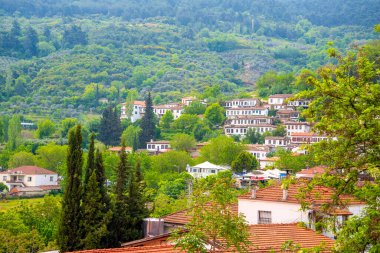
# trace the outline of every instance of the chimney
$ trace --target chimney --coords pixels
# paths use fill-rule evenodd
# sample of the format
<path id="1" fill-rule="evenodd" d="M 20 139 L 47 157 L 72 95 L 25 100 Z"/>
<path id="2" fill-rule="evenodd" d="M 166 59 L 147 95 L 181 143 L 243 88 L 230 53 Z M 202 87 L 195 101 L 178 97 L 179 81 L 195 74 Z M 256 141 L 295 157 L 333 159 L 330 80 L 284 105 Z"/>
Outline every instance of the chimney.
<path id="1" fill-rule="evenodd" d="M 287 189 L 283 189 L 283 200 L 287 200 L 288 196 L 288 190 Z"/>
<path id="2" fill-rule="evenodd" d="M 251 193 L 251 197 L 252 199 L 256 199 L 257 195 L 257 191 L 256 187 L 253 187 Z"/>

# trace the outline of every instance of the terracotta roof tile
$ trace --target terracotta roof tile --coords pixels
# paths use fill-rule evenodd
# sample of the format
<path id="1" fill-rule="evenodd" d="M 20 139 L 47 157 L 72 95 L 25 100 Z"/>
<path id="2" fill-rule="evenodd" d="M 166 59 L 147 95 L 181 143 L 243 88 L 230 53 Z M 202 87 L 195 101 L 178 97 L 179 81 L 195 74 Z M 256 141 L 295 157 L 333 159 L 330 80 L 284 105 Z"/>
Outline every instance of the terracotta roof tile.
<path id="1" fill-rule="evenodd" d="M 320 246 L 324 246 L 324 252 L 331 252 L 334 242 L 333 240 L 310 229 L 301 227 L 294 223 L 290 224 L 273 224 L 251 225 L 249 228 L 249 235 L 248 240 L 252 243 L 247 252 L 253 252 L 257 253 L 266 252 L 279 252 L 284 244 L 285 243 L 290 241 L 298 245 L 302 248 L 311 248 Z M 79 251 L 76 253 L 144 253 L 149 253 L 176 252 L 184 252 L 178 249 L 174 249 L 172 245 L 156 246 L 148 246 L 130 247 L 111 249 L 103 249 Z M 220 249 L 216 251 L 225 253 L 230 252 L 237 252 L 232 249 L 224 250 L 226 249 Z M 222 246 L 224 241 L 220 241 Z"/>
<path id="2" fill-rule="evenodd" d="M 190 222 L 191 217 L 189 213 L 189 209 L 185 209 L 162 217 L 163 218 L 165 223 L 168 223 L 180 225 L 184 225 Z M 238 205 L 237 203 L 232 205 L 232 211 L 237 214 L 238 212 Z"/>
<path id="3" fill-rule="evenodd" d="M 1 174 L 19 174 L 30 175 L 34 175 L 43 174 L 41 175 L 50 174 L 57 174 L 57 173 L 46 169 L 35 166 L 22 166 L 13 169 L 1 172 L 0 173 Z"/>
<path id="4" fill-rule="evenodd" d="M 248 193 L 239 197 L 239 199 L 255 200 L 270 201 L 281 202 L 296 203 L 300 203 L 299 194 L 302 189 L 306 187 L 306 182 L 299 181 L 295 184 L 290 184 L 288 191 L 288 196 L 285 201 L 283 198 L 283 190 L 280 184 L 276 184 L 266 188 L 258 189 L 256 195 L 256 199 L 251 199 L 251 193 Z M 319 205 L 324 204 L 331 203 L 334 193 L 333 189 L 321 186 L 315 186 L 310 193 L 306 197 L 305 201 L 311 204 Z M 363 204 L 363 202 L 350 195 L 340 195 L 340 201 L 344 204 Z"/>
<path id="5" fill-rule="evenodd" d="M 294 96 L 291 94 L 273 94 L 275 95 L 270 95 L 269 98 L 288 98 Z"/>

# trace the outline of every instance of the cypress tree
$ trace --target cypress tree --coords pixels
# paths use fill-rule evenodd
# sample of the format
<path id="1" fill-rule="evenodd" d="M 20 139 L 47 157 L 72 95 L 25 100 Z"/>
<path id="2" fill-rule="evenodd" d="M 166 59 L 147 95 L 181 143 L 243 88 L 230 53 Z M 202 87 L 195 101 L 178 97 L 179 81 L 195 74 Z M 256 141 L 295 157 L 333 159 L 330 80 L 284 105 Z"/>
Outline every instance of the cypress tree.
<path id="1" fill-rule="evenodd" d="M 114 110 L 111 106 L 106 108 L 103 112 L 102 117 L 100 124 L 99 135 L 99 140 L 103 142 L 103 143 L 107 145 L 111 145 L 115 146 L 119 144 L 120 138 L 122 131 L 121 127 L 120 118 L 117 112 L 116 107 Z"/>
<path id="2" fill-rule="evenodd" d="M 81 214 L 81 197 L 82 193 L 81 182 L 82 167 L 83 163 L 81 144 L 82 143 L 81 126 L 77 125 L 75 129 L 70 130 L 69 137 L 69 146 L 67 154 L 67 181 L 62 203 L 62 218 L 59 226 L 58 243 L 61 252 L 74 251 L 80 249 L 81 237 L 80 222 L 82 217 Z"/>
<path id="3" fill-rule="evenodd" d="M 111 145 L 115 146 L 119 144 L 120 143 L 120 139 L 122 132 L 120 117 L 118 111 L 116 107 L 113 110 L 113 118 L 111 126 L 112 128 L 112 143 Z"/>
<path id="4" fill-rule="evenodd" d="M 91 249 L 102 248 L 107 246 L 108 239 L 107 238 L 109 234 L 108 231 L 108 225 L 112 218 L 112 212 L 113 211 L 109 210 L 108 203 L 104 203 L 105 197 L 102 193 L 101 188 L 102 187 L 99 183 L 97 169 L 93 170 L 88 182 L 87 186 L 87 190 L 84 194 L 83 205 L 83 211 L 82 228 L 84 232 L 82 241 L 83 249 Z"/>
<path id="5" fill-rule="evenodd" d="M 142 118 L 140 128 L 141 126 L 142 131 L 140 137 L 140 141 L 139 143 L 141 148 L 145 148 L 146 147 L 146 143 L 155 138 L 156 130 L 155 114 L 154 114 L 152 101 L 151 97 L 151 93 L 149 91 L 146 101 L 145 100 L 146 106 L 145 113 L 143 117 Z"/>
<path id="6" fill-rule="evenodd" d="M 92 172 L 95 168 L 95 155 L 94 140 L 94 136 L 93 132 L 90 136 L 90 142 L 88 154 L 86 166 L 85 170 L 84 181 L 84 189 L 86 192 L 86 186 L 88 182 L 90 175 L 91 177 Z"/>
<path id="7" fill-rule="evenodd" d="M 99 140 L 103 142 L 106 145 L 111 145 L 112 128 L 111 127 L 113 118 L 112 107 L 108 107 L 103 111 L 99 129 Z"/>
<path id="8" fill-rule="evenodd" d="M 127 231 L 128 237 L 128 241 L 139 239 L 143 237 L 143 219 L 148 217 L 149 212 L 146 206 L 146 201 L 144 193 L 146 188 L 141 171 L 141 163 L 139 158 L 136 163 L 135 171 L 131 174 L 130 181 L 128 185 L 128 196 L 127 200 L 128 202 L 127 211 L 130 217 Z"/>
<path id="9" fill-rule="evenodd" d="M 114 200 L 114 207 L 112 223 L 110 227 L 110 243 L 112 247 L 119 247 L 122 242 L 126 242 L 128 238 L 127 233 L 127 229 L 129 218 L 127 210 L 128 204 L 127 205 L 128 198 L 127 200 L 126 192 L 128 173 L 128 168 L 127 155 L 125 151 L 125 144 L 123 143 L 119 159 L 120 159 L 117 169 L 117 176 L 114 192 L 115 199 Z"/>

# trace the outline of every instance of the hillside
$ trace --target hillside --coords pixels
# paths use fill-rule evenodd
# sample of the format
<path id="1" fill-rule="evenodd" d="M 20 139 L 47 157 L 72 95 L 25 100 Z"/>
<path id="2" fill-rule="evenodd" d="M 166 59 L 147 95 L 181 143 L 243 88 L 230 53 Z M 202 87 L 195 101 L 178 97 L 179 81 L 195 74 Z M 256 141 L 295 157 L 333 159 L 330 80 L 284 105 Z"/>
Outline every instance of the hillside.
<path id="1" fill-rule="evenodd" d="M 302 68 L 315 69 L 329 61 L 325 53 L 327 42 L 332 41 L 343 51 L 374 37 L 372 27 L 378 20 L 377 15 L 370 15 L 380 9 L 377 0 L 371 5 L 362 1 L 337 1 L 333 4 L 320 1 L 293 1 L 287 0 L 267 1 L 144 1 L 143 6 L 136 1 L 74 1 L 70 0 L 50 1 L 18 1 L 0 0 L 0 18 L 4 21 L 0 25 L 0 108 L 4 114 L 16 113 L 34 115 L 50 114 L 53 118 L 76 117 L 83 113 L 98 112 L 106 106 L 98 101 L 107 99 L 109 103 L 118 103 L 124 100 L 128 89 L 137 88 L 142 97 L 147 89 L 153 92 L 156 103 L 178 101 L 183 94 L 201 94 L 206 87 L 217 85 L 225 96 L 237 96 L 242 92 L 252 92 L 257 78 L 268 71 L 299 73 Z M 15 19 L 19 25 L 19 31 L 13 30 Z"/>

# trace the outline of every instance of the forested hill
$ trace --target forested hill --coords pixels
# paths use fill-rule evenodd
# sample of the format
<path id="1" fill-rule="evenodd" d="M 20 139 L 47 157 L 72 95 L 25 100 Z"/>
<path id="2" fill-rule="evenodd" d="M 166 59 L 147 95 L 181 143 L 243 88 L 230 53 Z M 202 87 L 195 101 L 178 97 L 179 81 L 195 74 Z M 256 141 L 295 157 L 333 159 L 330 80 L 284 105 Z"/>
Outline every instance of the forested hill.
<path id="1" fill-rule="evenodd" d="M 34 15 L 39 17 L 60 15 L 67 16 L 90 14 L 100 14 L 123 17 L 125 20 L 140 19 L 159 16 L 176 17 L 179 22 L 183 24 L 198 22 L 208 25 L 212 25 L 221 22 L 228 22 L 240 20 L 250 16 L 254 18 L 261 16 L 275 21 L 294 22 L 301 16 L 307 19 L 314 25 L 332 26 L 343 25 L 357 25 L 372 26 L 379 22 L 380 5 L 380 1 L 376 0 L 296 0 L 175 0 L 79 0 L 0 0 L 0 5 L 5 12 L 10 13 L 18 11 L 21 15 L 30 16 Z"/>
<path id="2" fill-rule="evenodd" d="M 295 77 L 305 68 L 313 70 L 329 62 L 326 52 L 328 42 L 334 42 L 334 46 L 343 52 L 376 37 L 372 25 L 379 23 L 380 1 L 370 0 L 327 1 L 317 0 L 100 0 L 0 0 L 0 111 L 4 114 L 18 113 L 24 115 L 42 116 L 47 115 L 53 118 L 77 117 L 93 112 L 98 113 L 109 104 L 118 104 L 125 100 L 129 89 L 137 89 L 141 100 L 148 90 L 152 91 L 155 104 L 180 101 L 183 95 L 192 95 L 212 101 L 221 101 L 233 97 L 247 96 L 248 91 L 265 97 L 274 92 L 281 93 L 293 92 Z M 270 79 L 281 86 L 257 93 L 256 81 L 266 72 L 265 80 Z"/>

